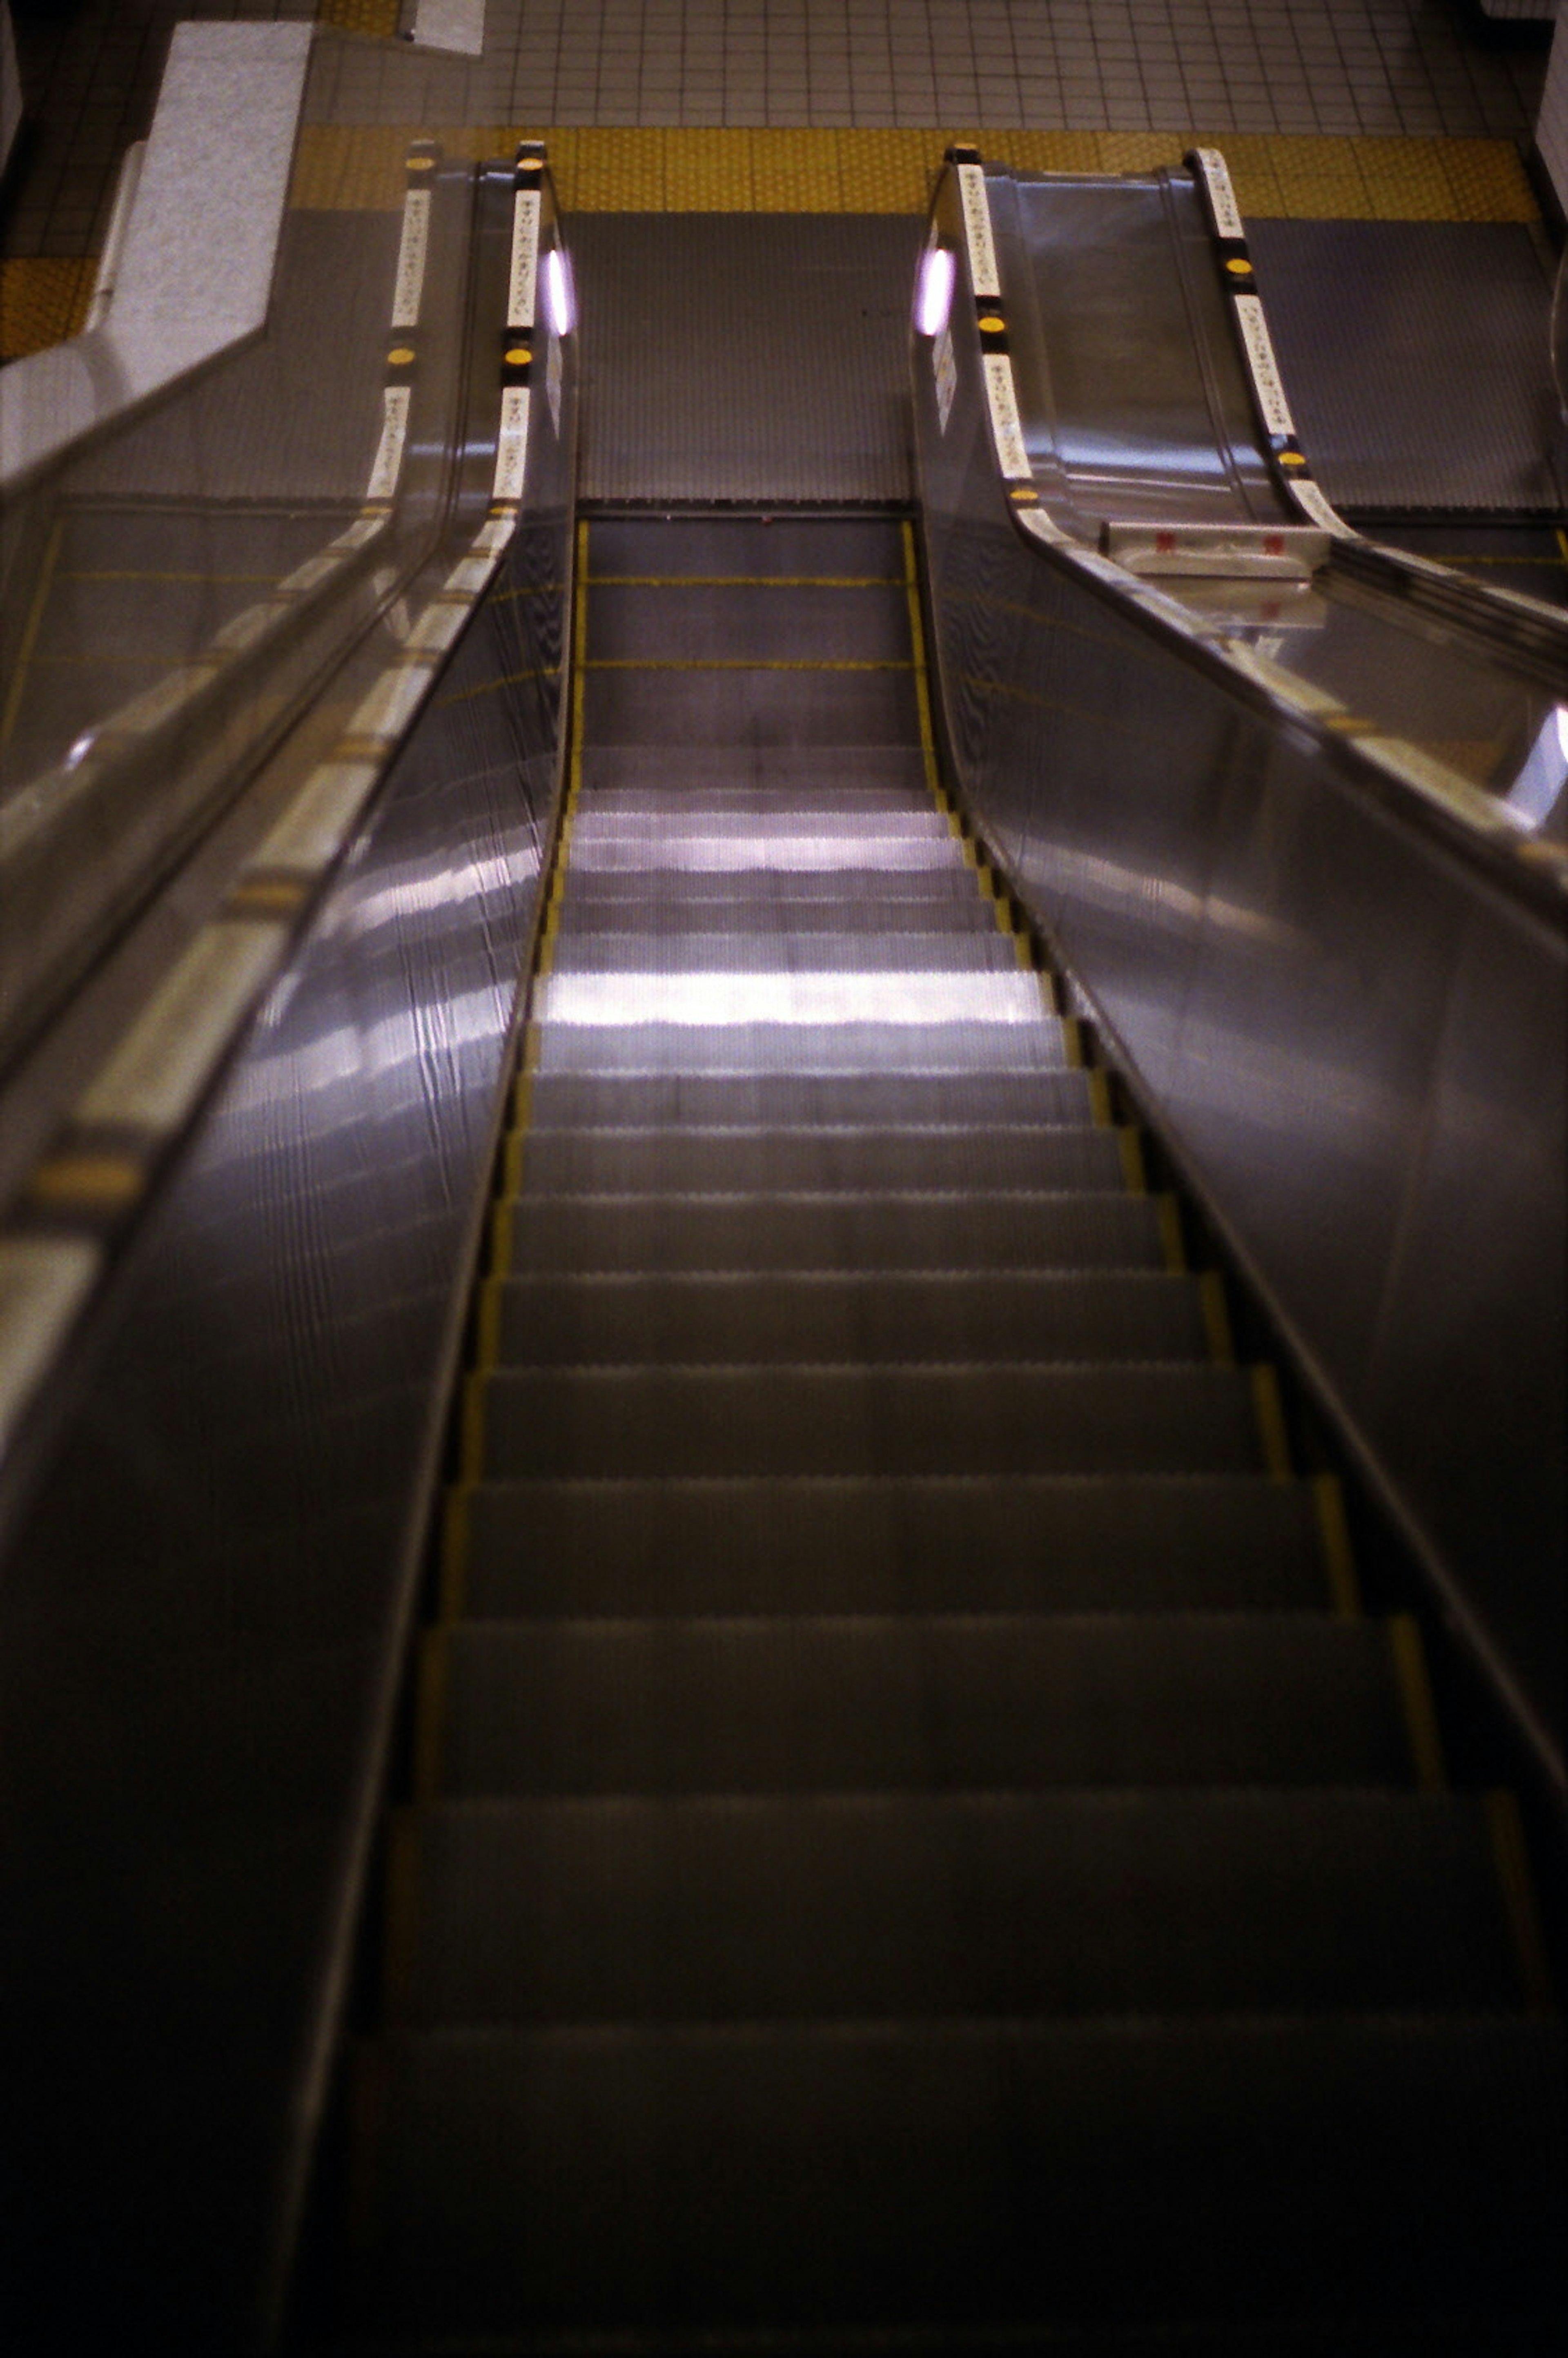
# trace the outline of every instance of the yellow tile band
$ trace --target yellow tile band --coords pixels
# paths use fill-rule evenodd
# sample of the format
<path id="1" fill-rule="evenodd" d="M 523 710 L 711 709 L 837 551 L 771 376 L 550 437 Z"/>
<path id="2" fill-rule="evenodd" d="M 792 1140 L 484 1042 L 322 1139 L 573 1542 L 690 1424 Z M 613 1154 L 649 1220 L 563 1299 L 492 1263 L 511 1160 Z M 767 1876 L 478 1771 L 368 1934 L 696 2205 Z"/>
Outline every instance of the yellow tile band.
<path id="1" fill-rule="evenodd" d="M 945 146 L 957 137 L 976 140 L 984 153 L 1022 169 L 1116 173 L 1176 163 L 1194 143 L 1217 145 L 1226 155 L 1243 212 L 1258 217 L 1528 222 L 1540 217 L 1518 150 L 1509 139 L 1379 138 L 1173 133 L 988 132 L 966 126 L 889 130 L 460 125 L 433 130 L 449 155 L 470 161 L 509 154 L 520 136 L 545 138 L 565 211 L 685 211 L 917 213 L 924 211 Z M 417 126 L 306 126 L 302 129 L 291 201 L 305 210 L 395 210 L 402 204 L 405 155 Z"/>
<path id="2" fill-rule="evenodd" d="M 98 268 L 96 257 L 32 257 L 0 260 L 0 361 L 25 357 L 79 333 L 84 324 Z"/>
<path id="3" fill-rule="evenodd" d="M 338 30 L 384 38 L 395 38 L 398 31 L 399 0 L 319 0 L 316 21 L 323 27 Z"/>

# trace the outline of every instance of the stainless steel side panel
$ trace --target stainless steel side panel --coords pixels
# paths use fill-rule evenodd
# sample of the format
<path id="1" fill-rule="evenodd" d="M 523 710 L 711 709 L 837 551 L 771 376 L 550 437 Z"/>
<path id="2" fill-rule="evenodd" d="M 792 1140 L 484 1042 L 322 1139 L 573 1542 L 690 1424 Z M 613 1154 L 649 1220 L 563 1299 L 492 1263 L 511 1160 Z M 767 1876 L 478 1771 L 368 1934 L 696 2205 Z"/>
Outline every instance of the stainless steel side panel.
<path id="1" fill-rule="evenodd" d="M 67 1371 L 72 1396 L 51 1459 L 10 1523 L 0 1585 L 0 1775 L 6 1795 L 3 1873 L 6 2006 L 0 2039 L 9 2169 L 0 2301 L 8 2348 L 230 2352 L 261 2347 L 299 2199 L 343 2004 L 370 1831 L 376 1823 L 467 1298 L 558 794 L 562 654 L 569 576 L 574 371 L 533 400 L 525 509 L 504 568 L 460 642 L 288 968 L 268 997 Z M 512 185 L 492 230 L 476 317 L 502 317 Z M 477 382 L 494 388 L 495 343 L 481 336 L 471 361 Z M 468 454 L 488 490 L 492 451 Z"/>
<path id="2" fill-rule="evenodd" d="M 1001 282 L 1006 296 L 1020 398 L 1032 458 L 1078 514 L 1210 525 L 1271 525 L 1301 522 L 1279 489 L 1259 435 L 1238 344 L 1218 281 L 1202 195 L 1188 175 L 1162 173 L 1113 178 L 1064 174 L 1018 181 L 1000 174 L 988 179 Z"/>
<path id="3" fill-rule="evenodd" d="M 1561 1775 L 1565 1431 L 1564 1097 L 1568 968 L 1563 921 L 1535 897 L 1317 731 L 1290 724 L 1207 654 L 1021 535 L 1007 511 L 989 445 L 974 338 L 953 337 L 957 380 L 945 432 L 937 416 L 930 347 L 915 341 L 914 399 L 927 555 L 946 717 L 967 798 L 1020 891 L 1101 1015 L 1114 1053 L 1300 1348 L 1309 1372 L 1412 1535 L 1437 1581 Z M 938 229 L 958 243 L 957 213 L 939 208 Z"/>

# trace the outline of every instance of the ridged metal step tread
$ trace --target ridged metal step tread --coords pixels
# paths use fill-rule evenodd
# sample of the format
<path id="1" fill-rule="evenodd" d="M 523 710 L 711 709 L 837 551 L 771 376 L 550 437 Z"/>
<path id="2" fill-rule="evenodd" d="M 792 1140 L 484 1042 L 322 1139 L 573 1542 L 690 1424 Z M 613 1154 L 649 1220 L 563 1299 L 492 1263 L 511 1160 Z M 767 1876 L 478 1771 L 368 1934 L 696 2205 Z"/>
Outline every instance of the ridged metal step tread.
<path id="1" fill-rule="evenodd" d="M 1025 1075 L 952 1071 L 935 1075 L 870 1070 L 842 1075 L 784 1071 L 702 1075 L 687 1073 L 573 1075 L 529 1067 L 529 1130 L 589 1127 L 745 1127 L 766 1130 L 794 1125 L 909 1128 L 935 1125 L 952 1129 L 1089 1122 L 1091 1116 L 1090 1082 L 1085 1072 L 1071 1068 Z"/>
<path id="2" fill-rule="evenodd" d="M 589 580 L 587 596 L 587 647 L 589 663 L 603 659 L 816 661 L 909 661 L 911 634 L 907 593 L 902 582 L 841 584 L 817 579 L 806 587 L 760 581 L 658 583 Z"/>
<path id="3" fill-rule="evenodd" d="M 1012 1272 L 1001 1277 L 931 1271 L 918 1275 L 798 1272 L 782 1276 L 538 1276 L 514 1279 L 499 1288 L 497 1359 L 504 1366 L 762 1363 L 1155 1360 L 1204 1359 L 1209 1352 L 1196 1282 L 1155 1273 L 1097 1272 L 1091 1276 Z"/>
<path id="4" fill-rule="evenodd" d="M 848 905 L 851 878 L 863 876 L 869 887 L 890 886 L 899 878 L 948 877 L 973 884 L 974 871 L 966 864 L 962 847 L 950 834 L 902 833 L 902 821 L 894 820 L 884 829 L 861 828 L 847 841 L 818 831 L 790 829 L 767 837 L 708 832 L 669 842 L 619 836 L 572 841 L 567 875 L 572 879 L 627 876 L 744 879 L 743 890 L 756 890 L 770 877 L 830 876 L 837 880 L 840 906 Z"/>
<path id="5" fill-rule="evenodd" d="M 727 1271 L 948 1270 L 1163 1269 L 1164 1254 L 1155 1202 L 1121 1193 L 964 1193 L 943 1194 L 769 1194 L 654 1196 L 526 1194 L 509 1205 L 512 1273 Z"/>
<path id="6" fill-rule="evenodd" d="M 768 668 L 763 662 L 735 668 L 651 668 L 595 671 L 590 645 L 583 703 L 586 742 L 594 745 L 774 745 L 820 749 L 921 743 L 915 676 L 906 644 L 894 667 L 858 670 Z"/>
<path id="7" fill-rule="evenodd" d="M 462 1622 L 427 1639 L 441 1702 L 438 1787 L 441 1795 L 1031 1790 L 1054 1786 L 1400 1786 L 1411 1782 L 1411 1761 L 1389 1635 L 1381 1625 L 1307 1615 L 1106 1615 L 1086 1617 L 980 1615 Z"/>
<path id="8" fill-rule="evenodd" d="M 899 1130 L 890 1126 L 759 1129 L 655 1126 L 619 1130 L 527 1129 L 517 1141 L 524 1192 L 675 1193 L 900 1189 L 994 1191 L 1011 1186 L 1034 1192 L 1080 1188 L 1112 1193 L 1123 1183 L 1121 1141 L 1115 1130 L 1084 1125 L 970 1126 Z"/>
<path id="9" fill-rule="evenodd" d="M 897 749 L 902 766 L 884 774 L 857 760 L 829 765 L 818 754 L 810 767 L 785 780 L 768 775 L 748 778 L 744 752 L 731 755 L 728 769 L 717 769 L 708 777 L 695 777 L 676 763 L 666 777 L 599 783 L 585 778 L 576 807 L 578 818 L 611 823 L 622 817 L 664 816 L 685 818 L 706 815 L 796 815 L 805 824 L 819 814 L 865 820 L 884 812 L 931 814 L 939 808 L 925 774 L 923 757 L 912 756 L 910 749 Z"/>
<path id="10" fill-rule="evenodd" d="M 481 1616 L 1140 1611 L 1321 1609 L 1330 1598 L 1314 1501 L 1306 1486 L 1249 1476 L 979 1478 L 925 1475 L 897 1478 L 487 1480 L 463 1495 L 467 1609 Z"/>
<path id="11" fill-rule="evenodd" d="M 927 761 L 918 741 L 816 746 L 766 746 L 742 741 L 725 745 L 583 745 L 580 750 L 580 783 L 583 800 L 606 793 L 743 791 L 810 794 L 833 788 L 893 791 L 929 801 Z"/>
<path id="12" fill-rule="evenodd" d="M 791 804 L 717 811 L 697 808 L 674 793 L 667 806 L 633 812 L 584 796 L 573 815 L 570 857 L 574 862 L 588 845 L 611 841 L 668 849 L 687 843 L 736 841 L 761 848 L 799 838 L 843 844 L 851 853 L 863 838 L 876 843 L 934 840 L 949 849 L 961 862 L 963 846 L 929 796 L 922 806 L 912 798 L 873 811 L 827 808 L 808 811 Z M 767 866 L 766 859 L 752 864 Z"/>
<path id="13" fill-rule="evenodd" d="M 393 1932 L 398 2019 L 411 2023 L 687 2021 L 1367 2011 L 1466 2012 L 1519 2007 L 1523 1996 L 1484 1808 L 1469 1799 L 1324 1790 L 654 1796 L 449 1801 L 395 1815 L 393 1840 L 413 1843 L 411 1920 Z"/>
<path id="14" fill-rule="evenodd" d="M 1513 2020 L 1341 2020 L 752 2027 L 726 2029 L 444 2032 L 388 2042 L 375 2073 L 383 2123 L 358 2277 L 362 2317 L 460 2331 L 664 2331 L 695 2347 L 705 2330 L 781 2329 L 1108 2318 L 1112 2322 L 1210 2315 L 1221 2287 L 1227 2321 L 1286 2315 L 1322 2321 L 1312 2358 L 1336 2352 L 1339 2316 L 1537 2315 L 1561 2300 L 1562 2039 L 1556 2028 Z"/>
<path id="15" fill-rule="evenodd" d="M 612 934 L 574 931 L 562 925 L 553 943 L 550 973 L 655 973 L 719 976 L 748 973 L 962 975 L 1021 970 L 1016 943 L 994 927 L 926 935 L 908 930 L 809 935 L 803 939 L 784 927 L 758 926 L 743 932 L 687 934 L 675 931 Z"/>
<path id="16" fill-rule="evenodd" d="M 860 933 L 870 943 L 884 936 L 928 945 L 935 939 L 988 940 L 999 936 L 994 910 L 972 871 L 966 868 L 889 877 L 881 871 L 850 879 L 859 888 L 849 898 L 841 889 L 807 893 L 792 889 L 830 880 L 754 871 L 725 877 L 661 870 L 640 890 L 633 876 L 569 877 L 558 906 L 556 944 L 611 946 L 624 934 L 695 943 L 708 934 L 797 943 L 803 962 L 816 956 L 815 940 Z"/>
<path id="17" fill-rule="evenodd" d="M 1251 1391 L 1242 1372 L 1184 1363 L 1173 1367 L 771 1368 L 496 1370 L 479 1387 L 480 1458 L 486 1477 L 791 1475 L 1238 1472 L 1261 1469 Z"/>
<path id="18" fill-rule="evenodd" d="M 740 1022 L 713 1025 L 677 1022 L 542 1023 L 536 1028 L 538 1072 L 579 1075 L 801 1076 L 1045 1073 L 1064 1067 L 1068 1054 L 1060 1024 L 1045 1019 L 1033 1022 Z"/>
<path id="19" fill-rule="evenodd" d="M 839 512 L 808 516 L 695 514 L 659 517 L 596 515 L 591 525 L 589 583 L 628 577 L 675 586 L 697 579 L 876 579 L 893 588 L 903 586 L 906 563 L 901 522 L 894 516 Z"/>

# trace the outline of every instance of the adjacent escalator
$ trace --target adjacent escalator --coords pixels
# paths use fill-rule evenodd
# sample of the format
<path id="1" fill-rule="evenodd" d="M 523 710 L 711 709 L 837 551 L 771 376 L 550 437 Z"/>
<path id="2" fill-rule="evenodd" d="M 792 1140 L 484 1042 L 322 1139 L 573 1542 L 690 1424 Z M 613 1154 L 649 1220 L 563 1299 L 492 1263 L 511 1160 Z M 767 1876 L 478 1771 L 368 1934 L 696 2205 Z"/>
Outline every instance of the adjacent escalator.
<path id="1" fill-rule="evenodd" d="M 352 2063 L 345 2244 L 330 2341 L 374 2350 L 1536 2350 L 1552 2298 L 1553 2032 L 1511 1802 L 1448 1788 L 1415 1625 L 1361 1613 L 1333 1480 L 1292 1471 L 1274 1370 L 1237 1362 L 1222 1275 L 1187 1263 L 1178 1205 L 1147 1186 L 1143 1141 L 937 773 L 911 529 L 893 516 L 595 518 L 579 545 L 572 770 L 481 1286 L 433 1622 L 422 1639 L 407 1788 L 388 1825 L 377 2000 Z"/>

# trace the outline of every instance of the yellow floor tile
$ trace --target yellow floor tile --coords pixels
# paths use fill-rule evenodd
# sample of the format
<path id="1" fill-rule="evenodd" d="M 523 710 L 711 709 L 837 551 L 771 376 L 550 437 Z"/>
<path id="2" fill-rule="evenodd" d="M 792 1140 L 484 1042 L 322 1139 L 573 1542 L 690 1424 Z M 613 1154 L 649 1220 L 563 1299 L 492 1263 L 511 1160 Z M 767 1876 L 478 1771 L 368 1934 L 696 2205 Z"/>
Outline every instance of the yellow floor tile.
<path id="1" fill-rule="evenodd" d="M 753 206 L 760 211 L 840 211 L 846 210 L 840 178 L 839 153 L 842 133 L 829 129 L 758 129 L 748 133 Z"/>
<path id="2" fill-rule="evenodd" d="M 1161 166 L 1179 166 L 1185 144 L 1180 134 L 1152 132 L 1128 134 L 1103 133 L 1097 135 L 1101 161 L 1098 168 L 1105 173 L 1128 173 L 1150 171 Z"/>
<path id="3" fill-rule="evenodd" d="M 1271 144 L 1282 214 L 1293 218 L 1368 218 L 1369 200 L 1357 154 L 1362 143 L 1350 137 L 1281 137 Z"/>
<path id="4" fill-rule="evenodd" d="M 923 214 L 928 207 L 931 190 L 942 161 L 944 140 L 938 132 L 905 128 L 843 130 L 837 134 L 839 181 L 845 211 Z"/>
<path id="5" fill-rule="evenodd" d="M 97 258 L 27 257 L 0 260 L 0 360 L 20 359 L 80 333 L 84 324 L 97 273 Z"/>
<path id="6" fill-rule="evenodd" d="M 1512 141 L 1498 139 L 1453 139 L 1437 142 L 1440 163 L 1450 186 L 1453 210 L 1449 217 L 1476 222 L 1530 222 L 1539 218 L 1539 209 L 1519 154 Z"/>
<path id="7" fill-rule="evenodd" d="M 1441 161 L 1441 142 L 1435 139 L 1395 138 L 1363 138 L 1357 142 L 1357 161 L 1366 185 L 1370 216 L 1379 220 L 1441 221 L 1452 218 L 1453 187 Z"/>
<path id="8" fill-rule="evenodd" d="M 751 131 L 742 128 L 715 127 L 670 130 L 664 135 L 664 204 L 669 211 L 750 211 L 752 206 Z"/>
<path id="9" fill-rule="evenodd" d="M 1511 141 L 1204 134 L 1201 130 L 1126 134 L 948 129 L 799 129 L 466 125 L 431 129 L 449 155 L 470 160 L 510 157 L 521 136 L 546 139 L 563 211 L 780 211 L 924 213 L 946 146 L 967 140 L 988 158 L 1022 170 L 1113 173 L 1176 166 L 1194 145 L 1217 146 L 1227 161 L 1244 217 L 1532 222 L 1539 213 Z M 395 210 L 403 200 L 404 160 L 416 126 L 347 127 L 307 125 L 300 135 L 290 202 L 312 209 Z"/>
<path id="10" fill-rule="evenodd" d="M 399 0 L 319 0 L 317 22 L 327 28 L 387 38 L 395 38 L 399 28 Z"/>

